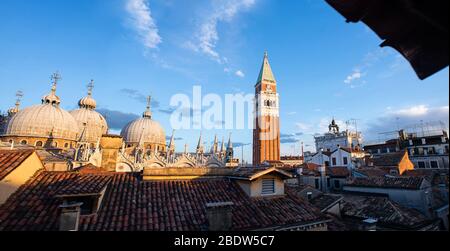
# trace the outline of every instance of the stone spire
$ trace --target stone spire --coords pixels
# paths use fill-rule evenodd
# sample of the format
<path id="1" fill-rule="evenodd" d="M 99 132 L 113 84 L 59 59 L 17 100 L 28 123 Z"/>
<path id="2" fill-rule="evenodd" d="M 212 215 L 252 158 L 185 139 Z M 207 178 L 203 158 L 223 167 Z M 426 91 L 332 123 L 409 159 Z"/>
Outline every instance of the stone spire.
<path id="1" fill-rule="evenodd" d="M 228 143 L 227 149 L 231 149 L 230 148 L 232 149 L 233 147 L 231 139 L 231 134 L 230 132 Z"/>
<path id="2" fill-rule="evenodd" d="M 260 72 L 258 77 L 257 84 L 261 83 L 263 81 L 272 83 L 276 83 L 276 81 L 270 65 L 269 63 L 267 50 L 264 54 L 264 57 Z"/>
<path id="3" fill-rule="evenodd" d="M 169 153 L 174 153 L 175 151 L 175 147 L 174 136 L 175 130 L 173 130 L 171 138 L 169 144 L 168 149 Z"/>
<path id="4" fill-rule="evenodd" d="M 204 148 L 202 140 L 202 132 L 200 132 L 200 134 L 197 147 L 196 149 L 196 153 L 199 154 L 203 154 L 204 152 Z"/>
<path id="5" fill-rule="evenodd" d="M 225 159 L 227 163 L 231 162 L 234 156 L 234 152 L 231 140 L 231 132 L 229 137 L 228 144 L 226 151 L 225 158 Z"/>
<path id="6" fill-rule="evenodd" d="M 151 105 L 151 96 L 148 96 L 147 99 L 147 103 L 146 110 L 143 114 L 144 119 L 145 118 L 149 118 L 150 119 L 152 118 Z"/>
<path id="7" fill-rule="evenodd" d="M 216 133 L 214 140 L 213 147 L 212 145 L 211 152 L 212 154 L 216 154 L 218 151 L 218 140 L 217 135 Z"/>
<path id="8" fill-rule="evenodd" d="M 225 145 L 224 136 L 222 138 L 220 151 L 221 155 L 225 153 L 226 151 Z"/>

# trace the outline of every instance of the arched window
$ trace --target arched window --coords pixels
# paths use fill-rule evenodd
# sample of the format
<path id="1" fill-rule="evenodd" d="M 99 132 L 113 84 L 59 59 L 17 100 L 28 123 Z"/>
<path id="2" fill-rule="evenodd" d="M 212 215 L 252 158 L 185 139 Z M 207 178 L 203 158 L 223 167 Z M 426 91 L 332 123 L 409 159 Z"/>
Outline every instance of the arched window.
<path id="1" fill-rule="evenodd" d="M 23 140 L 19 143 L 22 145 L 26 145 L 27 143 L 27 141 L 25 140 Z"/>
<path id="2" fill-rule="evenodd" d="M 35 144 L 35 146 L 40 147 L 44 146 L 43 145 L 43 142 L 41 141 L 37 141 Z"/>
<path id="3" fill-rule="evenodd" d="M 9 142 L 11 145 L 14 141 L 13 140 L 9 140 Z"/>
<path id="4" fill-rule="evenodd" d="M 65 143 L 64 147 L 67 148 L 69 147 L 69 143 Z"/>

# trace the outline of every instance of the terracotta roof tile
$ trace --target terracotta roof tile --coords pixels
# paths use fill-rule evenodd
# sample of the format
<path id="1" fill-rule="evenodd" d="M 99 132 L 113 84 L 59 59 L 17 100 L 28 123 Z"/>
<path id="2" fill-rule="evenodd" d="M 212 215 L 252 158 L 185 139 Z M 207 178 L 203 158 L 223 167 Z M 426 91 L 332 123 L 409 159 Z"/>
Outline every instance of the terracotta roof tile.
<path id="1" fill-rule="evenodd" d="M 401 228 L 408 228 L 423 224 L 428 222 L 425 216 L 415 209 L 407 208 L 392 201 L 385 197 L 373 197 L 363 196 L 345 195 L 341 212 L 344 217 L 352 217 L 362 219 L 366 219 L 370 218 L 377 219 L 380 224 L 385 225 L 395 225 Z"/>
<path id="2" fill-rule="evenodd" d="M 58 230 L 58 206 L 63 202 L 57 195 L 62 192 L 76 193 L 80 190 L 84 192 L 92 192 L 97 191 L 103 186 L 93 184 L 105 182 L 110 179 L 100 208 L 96 215 L 90 216 L 82 216 L 80 220 L 80 230 L 87 231 L 99 230 L 114 231 L 125 230 L 134 231 L 142 230 L 151 231 L 190 231 L 207 230 L 206 204 L 213 202 L 234 202 L 232 230 L 247 230 L 306 223 L 327 220 L 325 216 L 317 209 L 287 188 L 285 196 L 266 198 L 252 198 L 247 196 L 233 180 L 226 178 L 187 180 L 157 181 L 141 181 L 132 174 L 116 174 L 110 175 L 102 174 L 60 173 L 40 172 L 23 186 L 0 207 L 0 230 Z M 83 188 L 77 189 L 80 184 Z"/>
<path id="3" fill-rule="evenodd" d="M 0 150 L 0 180 L 4 179 L 7 175 L 17 168 L 24 161 L 31 155 L 32 155 L 34 151 L 32 150 Z"/>
<path id="4" fill-rule="evenodd" d="M 375 187 L 390 188 L 411 189 L 415 190 L 420 189 L 424 179 L 423 177 L 369 177 L 367 178 L 354 178 L 348 181 L 348 183 L 344 186 L 365 187 Z"/>

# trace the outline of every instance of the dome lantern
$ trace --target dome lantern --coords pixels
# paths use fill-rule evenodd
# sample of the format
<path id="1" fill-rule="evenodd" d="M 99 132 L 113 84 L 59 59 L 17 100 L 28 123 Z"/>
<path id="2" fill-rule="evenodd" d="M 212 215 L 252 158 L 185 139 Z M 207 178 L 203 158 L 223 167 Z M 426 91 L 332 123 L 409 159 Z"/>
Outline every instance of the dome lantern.
<path id="1" fill-rule="evenodd" d="M 88 85 L 88 95 L 85 97 L 79 100 L 78 104 L 79 106 L 79 108 L 83 108 L 93 110 L 96 108 L 96 103 L 95 99 L 92 98 L 92 90 L 94 86 L 94 80 L 91 80 L 89 84 Z"/>
<path id="2" fill-rule="evenodd" d="M 42 98 L 42 104 L 50 104 L 54 106 L 59 106 L 60 102 L 60 98 L 56 95 L 56 89 L 58 81 L 62 79 L 60 74 L 57 72 L 51 76 L 52 84 L 51 93 L 48 94 Z"/>
<path id="3" fill-rule="evenodd" d="M 152 118 L 151 105 L 151 96 L 148 96 L 147 99 L 147 103 L 146 110 L 143 114 L 143 118 L 147 118 L 151 119 Z"/>

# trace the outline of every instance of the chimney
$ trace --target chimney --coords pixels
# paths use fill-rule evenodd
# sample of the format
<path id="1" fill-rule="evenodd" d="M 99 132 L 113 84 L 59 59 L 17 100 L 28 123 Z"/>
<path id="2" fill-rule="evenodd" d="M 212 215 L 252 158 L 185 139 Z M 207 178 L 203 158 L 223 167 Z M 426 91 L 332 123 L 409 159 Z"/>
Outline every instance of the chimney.
<path id="1" fill-rule="evenodd" d="M 63 204 L 58 207 L 61 209 L 59 223 L 59 231 L 78 231 L 79 220 L 80 216 L 81 206 L 84 203 L 70 203 L 64 202 Z"/>
<path id="2" fill-rule="evenodd" d="M 100 140 L 100 145 L 103 150 L 102 151 L 101 168 L 103 171 L 114 172 L 116 169 L 117 162 L 119 151 L 122 147 L 123 143 L 122 137 L 115 135 L 103 135 Z"/>
<path id="3" fill-rule="evenodd" d="M 296 169 L 296 172 L 298 176 L 298 184 L 301 185 L 302 185 L 303 181 L 302 172 L 303 174 L 303 169 L 304 168 L 300 167 Z"/>
<path id="4" fill-rule="evenodd" d="M 321 178 L 320 177 L 321 183 L 321 188 L 322 192 L 327 192 L 327 184 L 326 171 L 326 167 L 324 163 L 323 165 L 322 165 L 318 167 L 318 171 L 320 172 Z"/>
<path id="5" fill-rule="evenodd" d="M 206 208 L 208 224 L 208 231 L 229 231 L 232 226 L 232 206 L 235 204 L 232 202 L 218 202 L 216 203 L 207 203 Z"/>

